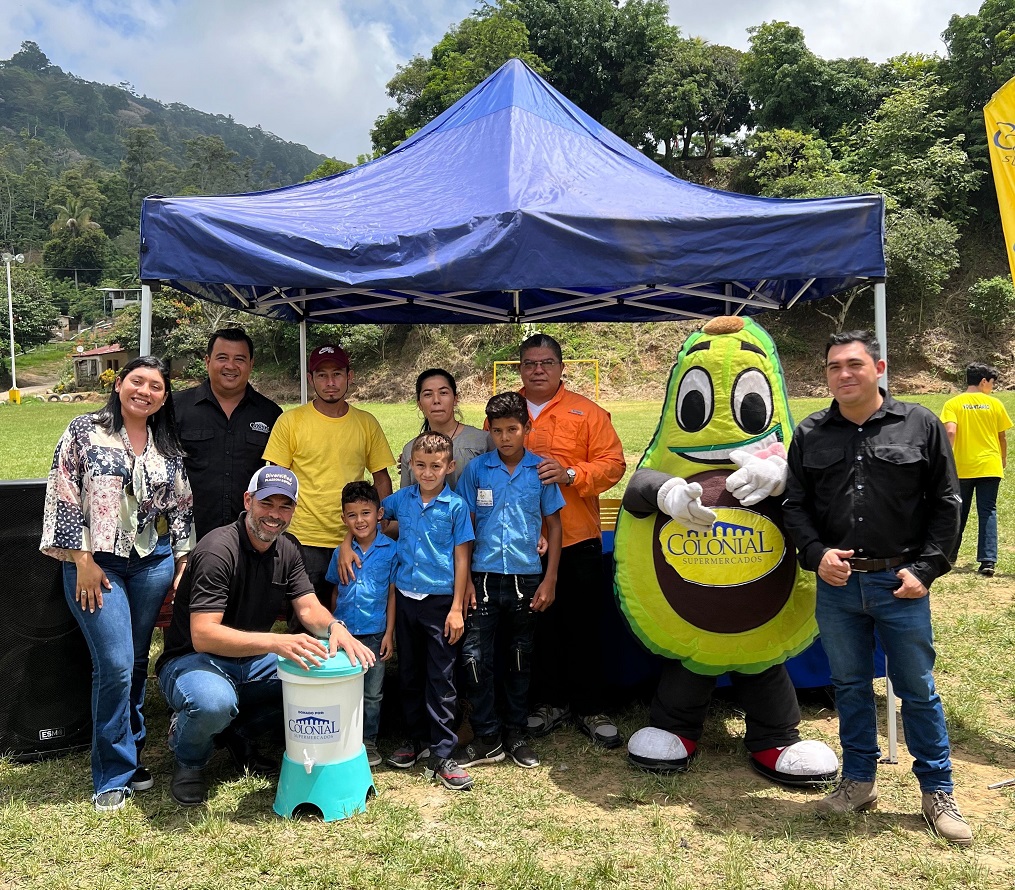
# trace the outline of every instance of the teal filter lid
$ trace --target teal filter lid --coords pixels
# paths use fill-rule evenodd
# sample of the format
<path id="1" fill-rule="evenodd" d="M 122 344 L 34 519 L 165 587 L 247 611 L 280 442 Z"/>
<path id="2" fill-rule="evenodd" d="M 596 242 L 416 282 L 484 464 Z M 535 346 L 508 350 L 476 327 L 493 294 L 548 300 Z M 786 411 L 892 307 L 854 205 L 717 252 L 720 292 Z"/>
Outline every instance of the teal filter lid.
<path id="1" fill-rule="evenodd" d="M 355 676 L 363 672 L 363 667 L 358 664 L 352 664 L 346 653 L 340 649 L 334 655 L 322 660 L 321 666 L 316 666 L 308 661 L 309 671 L 299 663 L 278 655 L 278 669 L 291 674 L 321 678 Z"/>

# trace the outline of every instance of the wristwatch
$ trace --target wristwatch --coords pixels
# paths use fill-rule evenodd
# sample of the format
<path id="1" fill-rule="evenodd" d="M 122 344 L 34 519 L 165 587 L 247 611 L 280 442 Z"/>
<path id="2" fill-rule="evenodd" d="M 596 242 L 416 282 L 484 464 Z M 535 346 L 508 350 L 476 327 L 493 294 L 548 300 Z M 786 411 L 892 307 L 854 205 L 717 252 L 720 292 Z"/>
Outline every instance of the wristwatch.
<path id="1" fill-rule="evenodd" d="M 565 485 L 568 486 L 572 485 L 576 479 L 576 469 L 569 467 L 566 470 L 566 475 L 567 479 Z"/>
<path id="2" fill-rule="evenodd" d="M 347 626 L 343 620 L 336 619 L 331 621 L 327 629 L 327 635 L 329 639 L 332 631 L 335 626 L 339 625 L 347 629 Z"/>

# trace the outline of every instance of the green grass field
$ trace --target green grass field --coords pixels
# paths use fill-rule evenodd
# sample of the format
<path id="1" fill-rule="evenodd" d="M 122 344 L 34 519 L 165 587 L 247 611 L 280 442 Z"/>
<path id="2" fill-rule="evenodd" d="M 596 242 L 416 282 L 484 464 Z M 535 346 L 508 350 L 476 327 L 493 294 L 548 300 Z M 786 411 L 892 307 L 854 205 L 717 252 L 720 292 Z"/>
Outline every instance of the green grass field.
<path id="1" fill-rule="evenodd" d="M 929 835 L 919 813 L 919 793 L 903 743 L 898 764 L 881 767 L 879 810 L 822 824 L 807 811 L 817 793 L 787 791 L 764 782 L 747 767 L 742 746 L 743 718 L 733 706 L 719 701 L 710 716 L 698 759 L 690 773 L 666 778 L 650 777 L 627 766 L 623 751 L 592 750 L 573 730 L 562 730 L 536 743 L 543 764 L 531 772 L 505 764 L 475 768 L 476 789 L 461 795 L 430 786 L 419 774 L 380 769 L 375 776 L 378 794 L 363 815 L 338 823 L 281 820 L 271 812 L 275 786 L 268 780 L 238 776 L 220 753 L 212 762 L 213 794 L 206 807 L 182 811 L 167 794 L 172 763 L 165 746 L 166 710 L 155 682 L 149 685 L 150 742 L 145 757 L 158 783 L 121 812 L 103 818 L 93 812 L 87 754 L 30 765 L 0 761 L 0 888 L 277 888 L 287 890 L 338 888 L 451 888 L 525 890 L 536 888 L 668 888 L 694 890 L 998 890 L 1015 886 L 1015 791 L 987 789 L 987 785 L 1015 775 L 1015 583 L 1015 497 L 1010 474 L 1000 501 L 1001 556 L 998 576 L 988 580 L 975 575 L 972 528 L 954 571 L 934 584 L 933 599 L 939 655 L 936 674 L 952 735 L 957 798 L 977 833 L 972 849 L 952 849 Z M 45 476 L 55 442 L 79 406 L 30 404 L 0 408 L 0 475 L 9 478 Z M 610 403 L 630 464 L 636 463 L 658 420 L 657 403 Z M 824 698 L 808 697 L 804 699 L 802 732 L 837 747 L 837 719 Z M 419 428 L 416 412 L 408 406 L 371 405 L 396 449 Z M 646 724 L 646 704 L 635 700 L 618 715 L 625 734 Z M 810 400 L 792 403 L 797 418 L 826 402 Z M 882 686 L 879 682 L 882 745 L 886 748 Z M 918 399 L 936 410 L 945 398 L 936 396 Z M 466 419 L 476 421 L 479 406 L 466 406 Z M 399 740 L 381 737 L 385 754 Z M 615 654 L 602 652 L 610 668 Z"/>

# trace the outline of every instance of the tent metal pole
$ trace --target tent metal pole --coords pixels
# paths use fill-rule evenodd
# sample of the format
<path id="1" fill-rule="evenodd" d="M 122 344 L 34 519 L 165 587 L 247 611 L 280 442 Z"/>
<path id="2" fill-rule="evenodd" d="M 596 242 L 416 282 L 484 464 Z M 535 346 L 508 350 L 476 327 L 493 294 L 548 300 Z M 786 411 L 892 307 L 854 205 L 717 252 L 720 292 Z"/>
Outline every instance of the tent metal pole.
<path id="1" fill-rule="evenodd" d="M 299 326 L 300 352 L 300 373 L 301 395 L 301 404 L 306 404 L 308 400 L 307 363 L 308 358 L 307 351 L 307 321 L 305 315 Z"/>
<path id="2" fill-rule="evenodd" d="M 887 336 L 886 290 L 884 281 L 874 283 L 875 303 L 874 307 L 875 315 L 875 334 L 880 346 L 881 357 L 887 361 L 888 357 Z M 887 367 L 885 372 L 881 377 L 880 384 L 887 389 Z"/>
<path id="3" fill-rule="evenodd" d="M 886 763 L 898 763 L 898 736 L 897 703 L 892 684 L 888 674 L 886 657 L 886 718 L 888 738 L 888 755 Z M 886 287 L 884 280 L 874 283 L 875 303 L 875 335 L 880 347 L 881 357 L 888 361 L 887 335 Z M 880 379 L 880 384 L 887 390 L 888 382 L 887 366 Z"/>
<path id="4" fill-rule="evenodd" d="M 151 355 L 152 331 L 152 318 L 153 312 L 152 293 L 150 285 L 142 282 L 141 291 L 141 304 L 139 354 L 143 356 Z"/>

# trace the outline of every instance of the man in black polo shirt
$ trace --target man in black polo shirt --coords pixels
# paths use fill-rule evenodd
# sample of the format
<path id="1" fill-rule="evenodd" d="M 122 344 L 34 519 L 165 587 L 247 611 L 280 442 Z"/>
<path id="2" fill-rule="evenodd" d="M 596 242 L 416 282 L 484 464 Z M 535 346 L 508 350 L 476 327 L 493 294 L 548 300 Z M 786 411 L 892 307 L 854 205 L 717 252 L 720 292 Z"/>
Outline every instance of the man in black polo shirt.
<path id="1" fill-rule="evenodd" d="M 286 468 L 267 466 L 255 472 L 243 497 L 246 510 L 237 521 L 209 532 L 191 553 L 175 599 L 172 622 L 166 633 L 165 649 L 155 668 L 163 694 L 173 712 L 169 742 L 177 762 L 171 786 L 172 797 L 182 806 L 198 806 L 208 796 L 203 771 L 213 751 L 216 736 L 228 730 L 247 743 L 281 720 L 281 684 L 277 674 L 277 656 L 281 655 L 308 667 L 342 648 L 353 663 L 370 667 L 375 657 L 319 601 L 306 574 L 296 540 L 285 533 L 297 504 L 298 481 Z M 310 633 L 277 634 L 270 631 L 286 600 Z M 317 637 L 329 639 L 326 647 Z"/>
<path id="2" fill-rule="evenodd" d="M 835 690 L 842 750 L 842 779 L 836 789 L 816 805 L 820 815 L 865 810 L 877 804 L 876 768 L 880 758 L 873 687 L 875 630 L 886 653 L 889 677 L 901 701 L 905 736 L 922 792 L 922 813 L 933 830 L 950 843 L 969 844 L 973 837 L 954 800 L 949 740 L 941 703 L 931 673 L 935 658 L 929 600 L 929 585 L 950 569 L 949 557 L 958 534 L 960 505 L 958 481 L 945 430 L 936 417 L 923 406 L 898 402 L 877 386 L 886 366 L 871 332 L 856 331 L 833 335 L 826 346 L 826 378 L 834 400 L 829 408 L 809 416 L 795 430 L 788 453 L 789 475 L 783 514 L 804 568 L 817 572 L 816 615 Z"/>
<path id="3" fill-rule="evenodd" d="M 282 409 L 274 402 L 256 391 L 249 383 L 254 354 L 253 342 L 241 328 L 218 329 L 211 335 L 204 360 L 209 378 L 197 387 L 174 394 L 175 415 L 182 442 L 187 452 L 185 464 L 194 492 L 194 520 L 198 540 L 214 528 L 234 522 L 243 508 L 243 494 L 249 477 L 265 462 L 261 459 L 272 428 Z"/>

